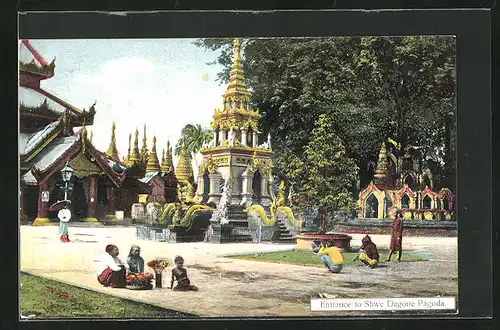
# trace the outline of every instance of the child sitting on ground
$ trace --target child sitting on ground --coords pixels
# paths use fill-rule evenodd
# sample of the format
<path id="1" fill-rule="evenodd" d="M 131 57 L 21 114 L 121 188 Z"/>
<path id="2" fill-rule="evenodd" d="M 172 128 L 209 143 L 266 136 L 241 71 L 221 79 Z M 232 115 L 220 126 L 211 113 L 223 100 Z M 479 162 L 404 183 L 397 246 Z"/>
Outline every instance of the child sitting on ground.
<path id="1" fill-rule="evenodd" d="M 136 245 L 132 245 L 129 254 L 127 258 L 127 263 L 130 267 L 129 271 L 132 273 L 143 273 L 144 271 L 144 259 L 140 256 L 140 252 L 141 248 L 140 247 Z"/>
<path id="2" fill-rule="evenodd" d="M 180 256 L 176 256 L 174 260 L 176 267 L 173 268 L 172 271 L 171 290 L 173 288 L 174 291 L 196 291 L 199 289 L 195 286 L 190 284 L 190 281 L 187 276 L 187 270 L 183 267 L 184 259 Z M 177 281 L 177 284 L 174 288 L 173 285 L 175 280 Z"/>
<path id="3" fill-rule="evenodd" d="M 360 260 L 367 266 L 371 268 L 375 267 L 378 265 L 379 259 L 379 254 L 376 245 L 372 242 L 370 237 L 367 234 L 362 240 L 362 245 L 360 246 L 360 250 L 359 255 L 353 261 Z"/>

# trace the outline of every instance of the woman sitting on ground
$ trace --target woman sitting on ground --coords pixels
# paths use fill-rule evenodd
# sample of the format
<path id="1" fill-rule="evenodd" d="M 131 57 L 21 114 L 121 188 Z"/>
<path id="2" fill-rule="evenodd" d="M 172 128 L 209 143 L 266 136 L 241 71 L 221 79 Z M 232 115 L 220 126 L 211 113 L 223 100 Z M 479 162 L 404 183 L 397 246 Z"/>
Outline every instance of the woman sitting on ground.
<path id="1" fill-rule="evenodd" d="M 171 288 L 175 291 L 196 291 L 199 289 L 195 286 L 190 284 L 190 281 L 187 276 L 187 270 L 183 267 L 184 259 L 180 256 L 176 256 L 174 260 L 176 267 L 172 268 L 172 273 Z M 175 280 L 177 281 L 177 284 L 174 288 L 173 285 Z"/>
<path id="2" fill-rule="evenodd" d="M 144 271 L 144 260 L 140 255 L 141 248 L 137 245 L 132 245 L 129 254 L 127 258 L 127 263 L 129 267 L 129 272 L 134 273 L 143 273 Z"/>
<path id="3" fill-rule="evenodd" d="M 126 283 L 126 272 L 129 268 L 128 264 L 124 263 L 118 258 L 119 252 L 118 247 L 112 244 L 108 244 L 105 249 L 106 253 L 102 258 L 99 264 L 98 277 L 98 282 L 104 286 L 107 286 L 117 288 L 121 288 L 125 287 Z"/>
<path id="4" fill-rule="evenodd" d="M 359 255 L 353 260 L 355 261 L 359 259 L 360 260 L 367 266 L 368 266 L 372 268 L 377 266 L 379 261 L 379 254 L 376 246 L 368 235 L 366 235 L 362 240 L 362 245 L 360 246 L 360 250 Z"/>

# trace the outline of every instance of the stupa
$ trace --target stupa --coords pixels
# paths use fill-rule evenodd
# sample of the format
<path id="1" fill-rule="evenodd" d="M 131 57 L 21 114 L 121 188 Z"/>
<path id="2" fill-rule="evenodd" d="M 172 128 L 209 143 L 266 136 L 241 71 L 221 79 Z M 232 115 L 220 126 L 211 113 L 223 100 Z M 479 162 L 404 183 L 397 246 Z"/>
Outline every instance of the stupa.
<path id="1" fill-rule="evenodd" d="M 228 88 L 223 96 L 222 108 L 214 110 L 212 126 L 214 137 L 211 145 L 201 150 L 204 159 L 199 167 L 197 182 L 197 197 L 205 203 L 218 205 L 224 192 L 231 192 L 223 198 L 229 207 L 222 227 L 215 211 L 212 220 L 213 235 L 211 241 L 232 241 L 249 239 L 250 235 L 243 234 L 248 226 L 247 216 L 243 209 L 251 205 L 261 205 L 268 211 L 271 203 L 271 197 L 269 193 L 273 151 L 272 153 L 269 140 L 261 145 L 257 144 L 259 136 L 258 121 L 261 116 L 258 110 L 251 107 L 249 93 L 245 85 L 244 75 L 240 52 L 240 39 L 234 39 L 234 55 Z M 231 234 L 227 234 L 224 239 L 217 235 L 218 229 L 223 231 L 231 229 Z"/>

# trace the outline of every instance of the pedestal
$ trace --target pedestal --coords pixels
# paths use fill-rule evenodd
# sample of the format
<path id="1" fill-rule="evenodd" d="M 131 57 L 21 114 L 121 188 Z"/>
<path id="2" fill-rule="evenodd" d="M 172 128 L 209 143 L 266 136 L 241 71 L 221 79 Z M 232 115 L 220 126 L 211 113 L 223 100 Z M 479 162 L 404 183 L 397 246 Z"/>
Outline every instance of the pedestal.
<path id="1" fill-rule="evenodd" d="M 212 230 L 211 234 L 208 239 L 209 243 L 223 243 L 230 242 L 231 240 L 231 236 L 232 226 L 230 225 L 226 225 L 214 224 L 215 223 L 211 224 L 212 228 Z"/>

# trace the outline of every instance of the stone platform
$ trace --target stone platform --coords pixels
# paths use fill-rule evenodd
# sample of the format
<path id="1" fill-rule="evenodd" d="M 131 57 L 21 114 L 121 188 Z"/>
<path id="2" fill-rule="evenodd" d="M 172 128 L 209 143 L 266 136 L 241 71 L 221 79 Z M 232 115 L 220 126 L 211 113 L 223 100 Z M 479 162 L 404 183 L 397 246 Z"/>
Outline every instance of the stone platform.
<path id="1" fill-rule="evenodd" d="M 404 230 L 403 236 L 426 236 L 431 237 L 438 236 L 453 237 L 457 236 L 458 225 L 457 221 L 412 220 L 413 221 L 403 220 Z M 391 235 L 392 219 L 376 220 L 353 219 L 346 221 L 337 223 L 334 232 L 341 232 L 351 234 L 357 233 L 366 234 L 370 234 Z"/>

